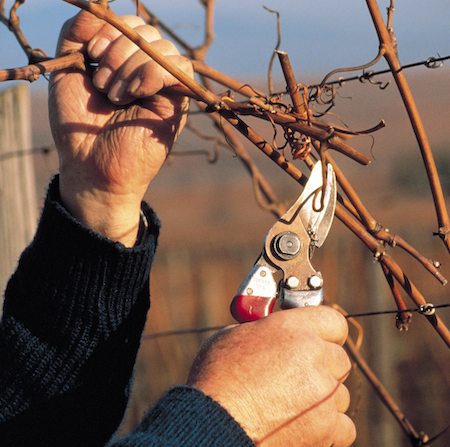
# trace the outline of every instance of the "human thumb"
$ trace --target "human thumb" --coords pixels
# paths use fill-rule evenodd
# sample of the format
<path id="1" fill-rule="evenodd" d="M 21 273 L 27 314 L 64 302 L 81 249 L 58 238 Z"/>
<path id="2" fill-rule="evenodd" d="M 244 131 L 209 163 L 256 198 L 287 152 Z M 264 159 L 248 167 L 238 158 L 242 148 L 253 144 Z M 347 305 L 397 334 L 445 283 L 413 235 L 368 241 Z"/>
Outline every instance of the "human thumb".
<path id="1" fill-rule="evenodd" d="M 98 18 L 93 14 L 82 9 L 77 15 L 65 22 L 61 30 L 56 51 L 56 57 L 64 56 L 69 53 L 78 51 L 85 53 L 87 45 L 94 35 L 105 25 L 105 21 Z"/>

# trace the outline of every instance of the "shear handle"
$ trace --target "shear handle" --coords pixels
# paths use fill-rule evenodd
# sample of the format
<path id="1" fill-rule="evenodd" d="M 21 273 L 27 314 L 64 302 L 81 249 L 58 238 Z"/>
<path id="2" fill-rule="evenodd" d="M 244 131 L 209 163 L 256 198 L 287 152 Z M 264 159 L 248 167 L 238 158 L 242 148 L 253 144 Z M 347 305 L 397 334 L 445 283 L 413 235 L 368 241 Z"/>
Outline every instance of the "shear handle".
<path id="1" fill-rule="evenodd" d="M 233 299 L 231 305 L 231 314 L 236 321 L 240 323 L 255 321 L 267 316 L 273 312 L 274 304 L 275 306 L 276 297 L 266 297 L 243 295 L 236 295 Z"/>
<path id="2" fill-rule="evenodd" d="M 231 303 L 231 312 L 233 317 L 240 323 L 254 321 L 269 315 L 273 310 L 277 294 L 277 284 L 273 276 L 273 270 L 265 265 L 259 265 L 257 263 L 252 269 L 247 277 L 241 285 Z M 257 262 L 263 262 L 262 258 Z"/>

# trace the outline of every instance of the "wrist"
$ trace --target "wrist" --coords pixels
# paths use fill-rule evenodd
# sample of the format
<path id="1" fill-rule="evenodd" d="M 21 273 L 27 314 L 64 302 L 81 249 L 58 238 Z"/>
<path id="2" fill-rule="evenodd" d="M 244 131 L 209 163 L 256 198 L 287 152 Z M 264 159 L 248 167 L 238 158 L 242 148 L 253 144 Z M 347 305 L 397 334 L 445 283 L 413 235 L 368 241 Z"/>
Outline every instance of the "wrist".
<path id="1" fill-rule="evenodd" d="M 119 242 L 127 247 L 131 247 L 136 244 L 141 220 L 140 211 L 142 199 L 134 193 L 124 194 L 100 190 L 95 188 L 82 187 L 79 182 L 69 184 L 62 175 L 60 178 L 60 192 L 61 200 L 66 209 L 82 224 L 99 234 L 115 242 Z"/>

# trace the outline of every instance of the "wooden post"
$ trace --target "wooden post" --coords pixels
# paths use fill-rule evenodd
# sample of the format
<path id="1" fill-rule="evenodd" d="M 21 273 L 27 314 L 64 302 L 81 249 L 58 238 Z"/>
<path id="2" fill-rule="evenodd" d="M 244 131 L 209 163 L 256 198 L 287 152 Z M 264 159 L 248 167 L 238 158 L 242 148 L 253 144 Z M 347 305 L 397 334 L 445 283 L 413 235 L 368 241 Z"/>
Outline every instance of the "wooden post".
<path id="1" fill-rule="evenodd" d="M 0 92 L 0 287 L 1 293 L 0 304 L 2 309 L 3 299 L 3 293 L 10 275 L 14 272 L 20 254 L 31 240 L 36 229 L 38 215 L 36 194 L 35 177 L 32 154 L 30 103 L 29 88 L 28 84 L 21 83 Z"/>

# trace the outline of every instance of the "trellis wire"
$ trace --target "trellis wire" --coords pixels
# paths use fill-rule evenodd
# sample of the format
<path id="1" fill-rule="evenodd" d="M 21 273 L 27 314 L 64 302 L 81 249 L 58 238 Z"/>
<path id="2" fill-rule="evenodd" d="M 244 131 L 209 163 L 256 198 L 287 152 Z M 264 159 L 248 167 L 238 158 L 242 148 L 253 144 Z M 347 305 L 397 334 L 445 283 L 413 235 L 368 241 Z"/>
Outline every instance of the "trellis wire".
<path id="1" fill-rule="evenodd" d="M 429 304 L 418 308 L 414 308 L 402 310 L 395 309 L 380 311 L 375 311 L 362 313 L 346 314 L 345 319 L 371 316 L 414 312 L 425 314 L 428 312 L 432 312 L 437 309 L 446 308 L 450 307 L 450 303 L 435 305 Z M 215 332 L 223 329 L 229 325 L 220 325 L 222 326 L 202 327 L 204 328 L 189 329 L 166 331 L 150 334 L 144 334 L 142 338 L 144 340 L 149 340 L 177 335 L 186 335 L 203 333 L 208 332 Z"/>

